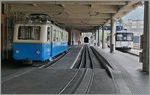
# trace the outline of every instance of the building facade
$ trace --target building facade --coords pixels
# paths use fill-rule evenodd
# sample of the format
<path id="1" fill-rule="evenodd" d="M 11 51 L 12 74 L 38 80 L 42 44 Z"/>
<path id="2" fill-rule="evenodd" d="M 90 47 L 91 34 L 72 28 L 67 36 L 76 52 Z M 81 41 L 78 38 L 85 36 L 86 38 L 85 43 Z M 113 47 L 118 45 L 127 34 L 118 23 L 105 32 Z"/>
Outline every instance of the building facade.
<path id="1" fill-rule="evenodd" d="M 140 49 L 140 44 L 141 36 L 143 33 L 144 21 L 142 20 L 136 20 L 128 19 L 128 20 L 124 22 L 123 27 L 124 25 L 124 29 L 128 29 L 126 30 L 133 32 L 134 34 L 133 40 L 134 44 L 133 43 L 134 47 L 135 48 Z"/>

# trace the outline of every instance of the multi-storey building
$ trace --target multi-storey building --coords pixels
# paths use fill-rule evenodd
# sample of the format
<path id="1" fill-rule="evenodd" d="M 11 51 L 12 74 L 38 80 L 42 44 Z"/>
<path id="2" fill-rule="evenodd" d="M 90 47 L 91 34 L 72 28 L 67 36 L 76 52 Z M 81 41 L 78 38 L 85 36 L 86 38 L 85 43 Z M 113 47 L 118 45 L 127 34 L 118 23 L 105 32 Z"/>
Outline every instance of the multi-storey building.
<path id="1" fill-rule="evenodd" d="M 130 31 L 134 33 L 134 39 L 133 37 L 134 44 L 135 49 L 136 48 L 140 48 L 140 37 L 143 33 L 143 29 L 144 23 L 143 22 L 145 21 L 141 20 L 136 20 L 128 19 L 128 20 L 124 22 L 124 29 L 128 29 L 126 30 Z"/>

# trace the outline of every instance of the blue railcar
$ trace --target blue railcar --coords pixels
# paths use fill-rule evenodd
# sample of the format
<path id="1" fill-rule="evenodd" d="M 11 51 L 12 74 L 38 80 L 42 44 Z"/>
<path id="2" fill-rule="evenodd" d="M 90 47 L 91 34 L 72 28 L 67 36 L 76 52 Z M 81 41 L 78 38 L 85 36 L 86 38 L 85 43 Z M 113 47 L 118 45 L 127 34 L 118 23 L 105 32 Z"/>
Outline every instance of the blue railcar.
<path id="1" fill-rule="evenodd" d="M 55 25 L 48 21 L 44 21 L 46 22 L 34 22 L 30 23 L 24 22 L 23 24 L 23 22 L 16 24 L 15 25 L 14 35 L 13 42 L 13 58 L 16 60 L 26 60 L 41 61 L 50 60 L 57 55 L 64 52 L 68 51 L 68 43 L 67 45 L 68 39 L 68 33 L 66 30 L 62 29 L 59 27 Z"/>

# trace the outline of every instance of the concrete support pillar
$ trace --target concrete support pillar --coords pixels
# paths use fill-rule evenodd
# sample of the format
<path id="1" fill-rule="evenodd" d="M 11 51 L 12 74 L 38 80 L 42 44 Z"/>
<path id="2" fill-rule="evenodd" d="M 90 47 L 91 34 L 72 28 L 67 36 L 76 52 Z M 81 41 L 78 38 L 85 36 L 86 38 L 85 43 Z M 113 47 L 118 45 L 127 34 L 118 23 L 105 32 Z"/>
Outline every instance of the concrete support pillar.
<path id="1" fill-rule="evenodd" d="M 143 50 L 141 54 L 140 55 L 141 62 L 143 63 L 143 68 L 142 68 L 144 72 L 149 72 L 149 39 L 150 41 L 149 32 L 150 34 L 149 27 L 149 5 L 150 5 L 148 1 L 145 1 L 144 4 L 144 33 L 141 38 L 142 39 L 141 42 L 141 47 Z"/>
<path id="2" fill-rule="evenodd" d="M 6 38 L 5 25 L 5 14 L 2 14 L 1 17 L 1 58 L 4 59 L 6 55 L 5 54 L 6 45 L 5 44 Z"/>
<path id="3" fill-rule="evenodd" d="M 68 45 L 71 45 L 71 29 L 67 29 L 68 35 Z"/>
<path id="4" fill-rule="evenodd" d="M 102 49 L 106 48 L 105 47 L 105 43 L 104 36 L 104 25 L 102 28 Z"/>
<path id="5" fill-rule="evenodd" d="M 71 45 L 74 45 L 74 33 L 71 29 Z"/>
<path id="6" fill-rule="evenodd" d="M 113 53 L 115 49 L 115 39 L 116 25 L 116 20 L 115 19 L 111 19 L 111 29 L 110 42 L 110 53 Z"/>
<path id="7" fill-rule="evenodd" d="M 97 46 L 100 46 L 99 34 L 100 30 L 98 28 L 98 37 Z"/>
<path id="8" fill-rule="evenodd" d="M 96 41 L 97 37 L 96 39 L 97 35 L 96 37 L 96 30 L 94 33 L 94 46 L 96 46 Z"/>

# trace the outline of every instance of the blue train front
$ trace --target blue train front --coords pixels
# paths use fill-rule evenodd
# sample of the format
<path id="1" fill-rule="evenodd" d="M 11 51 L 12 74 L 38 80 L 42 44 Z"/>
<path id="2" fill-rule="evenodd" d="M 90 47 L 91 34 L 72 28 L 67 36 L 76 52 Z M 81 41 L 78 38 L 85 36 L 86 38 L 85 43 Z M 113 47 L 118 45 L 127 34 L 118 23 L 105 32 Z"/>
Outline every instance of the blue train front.
<path id="1" fill-rule="evenodd" d="M 67 42 L 68 40 L 68 35 L 67 31 L 66 31 L 51 23 L 47 21 L 45 22 L 33 23 L 19 23 L 15 25 L 15 28 L 13 42 L 13 56 L 15 60 L 30 60 L 41 61 L 50 60 L 57 55 L 66 51 L 68 51 L 68 46 Z"/>

